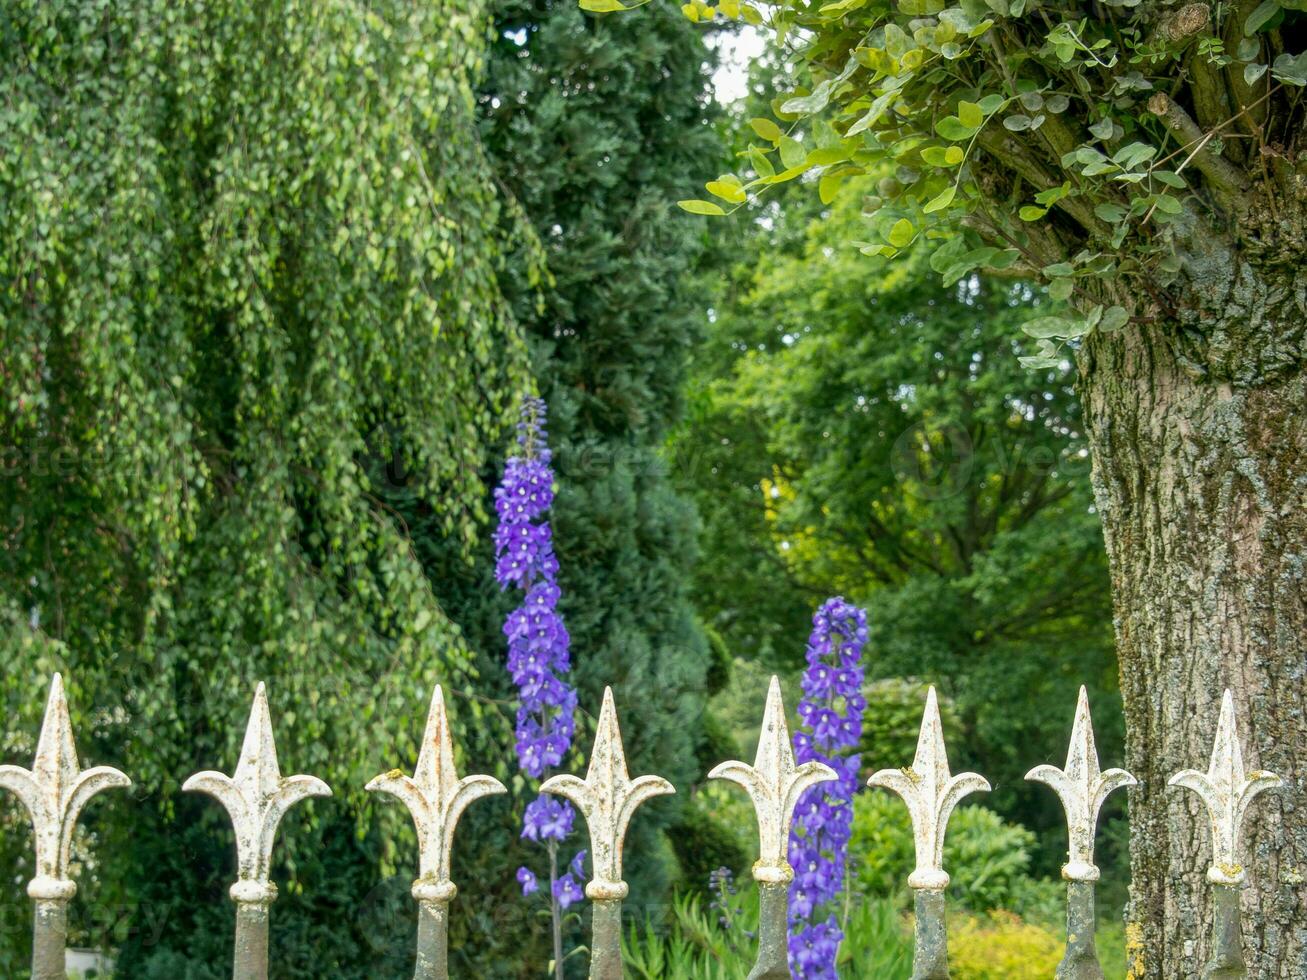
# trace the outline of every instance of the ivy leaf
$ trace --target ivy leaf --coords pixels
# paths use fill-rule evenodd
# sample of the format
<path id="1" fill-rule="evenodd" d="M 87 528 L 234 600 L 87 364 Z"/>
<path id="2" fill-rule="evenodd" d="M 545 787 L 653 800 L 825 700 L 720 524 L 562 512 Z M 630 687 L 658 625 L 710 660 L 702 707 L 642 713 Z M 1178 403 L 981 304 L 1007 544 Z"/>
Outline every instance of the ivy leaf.
<path id="1" fill-rule="evenodd" d="M 726 213 L 719 205 L 710 201 L 690 199 L 677 201 L 679 207 L 687 212 L 700 215 L 721 216 Z"/>

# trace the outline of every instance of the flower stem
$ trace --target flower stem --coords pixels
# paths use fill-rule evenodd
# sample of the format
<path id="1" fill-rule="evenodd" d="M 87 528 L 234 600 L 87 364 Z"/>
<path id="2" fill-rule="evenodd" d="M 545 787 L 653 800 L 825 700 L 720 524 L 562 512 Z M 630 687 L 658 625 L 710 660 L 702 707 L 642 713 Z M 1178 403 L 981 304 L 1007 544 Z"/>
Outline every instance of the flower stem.
<path id="1" fill-rule="evenodd" d="M 557 841 L 550 840 L 548 846 L 550 865 L 550 903 L 552 923 L 553 954 L 556 980 L 565 980 L 562 953 L 562 942 L 561 911 L 554 887 L 558 877 L 557 856 Z"/>

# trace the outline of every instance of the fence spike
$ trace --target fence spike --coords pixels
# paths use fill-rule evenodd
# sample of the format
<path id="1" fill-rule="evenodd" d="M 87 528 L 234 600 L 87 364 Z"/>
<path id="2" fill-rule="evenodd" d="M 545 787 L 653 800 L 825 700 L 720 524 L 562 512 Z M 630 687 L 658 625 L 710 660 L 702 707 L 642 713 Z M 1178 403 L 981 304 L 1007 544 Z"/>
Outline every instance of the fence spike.
<path id="1" fill-rule="evenodd" d="M 331 790 L 321 779 L 310 775 L 281 776 L 264 683 L 257 685 L 238 763 L 232 777 L 216 771 L 203 771 L 191 775 L 181 789 L 210 795 L 223 805 L 231 819 L 236 838 L 238 879 L 229 891 L 238 908 L 233 973 L 234 980 L 266 980 L 268 969 L 268 909 L 278 892 L 270 877 L 271 853 L 279 822 L 292 805 L 311 796 L 331 796 Z"/>
<path id="2" fill-rule="evenodd" d="M 65 959 L 68 904 L 78 888 L 68 873 L 72 836 L 80 811 L 93 796 L 105 789 L 130 787 L 132 781 L 119 770 L 104 765 L 82 770 L 77 754 L 61 674 L 53 675 L 32 769 L 0 764 L 0 786 L 16 794 L 28 811 L 33 827 L 35 847 L 35 874 L 26 889 L 34 904 L 32 980 L 63 980 L 66 974 Z"/>
<path id="3" fill-rule="evenodd" d="M 478 798 L 507 792 L 501 782 L 488 775 L 472 775 L 460 778 L 454 762 L 452 738 L 441 685 L 435 686 L 413 778 L 395 770 L 375 777 L 364 787 L 367 791 L 388 793 L 400 799 L 410 812 L 417 834 L 419 857 L 419 877 L 412 884 L 412 894 L 419 904 L 419 922 L 414 980 L 445 980 L 448 976 L 448 908 L 458 889 L 450 879 L 450 858 L 455 828 L 464 809 Z"/>
<path id="4" fill-rule="evenodd" d="M 1252 800 L 1262 792 L 1284 785 L 1282 779 L 1272 772 L 1260 770 L 1246 772 L 1239 741 L 1232 692 L 1225 689 L 1208 770 L 1204 773 L 1191 769 L 1181 771 L 1171 777 L 1167 785 L 1186 788 L 1197 794 L 1208 810 L 1213 840 L 1213 860 L 1206 877 L 1213 886 L 1214 917 L 1212 954 L 1203 974 L 1205 978 L 1231 978 L 1245 976 L 1238 891 L 1246 877 L 1246 870 L 1238 862 L 1239 838 L 1243 821 Z"/>
<path id="5" fill-rule="evenodd" d="M 931 686 L 928 691 L 914 762 L 908 769 L 880 769 L 868 779 L 868 786 L 879 786 L 897 793 L 907 806 L 913 827 L 916 859 L 916 865 L 907 882 L 914 891 L 916 911 L 914 969 L 913 980 L 934 980 L 948 977 L 944 892 L 950 878 L 942 866 L 944 837 L 951 812 L 963 797 L 973 792 L 990 790 L 990 783 L 982 776 L 972 772 L 950 775 L 935 687 Z"/>
<path id="6" fill-rule="evenodd" d="M 1099 811 L 1107 796 L 1116 789 L 1137 784 L 1135 778 L 1125 770 L 1116 768 L 1101 772 L 1093 731 L 1087 692 L 1083 685 L 1079 692 L 1077 707 L 1065 765 L 1063 769 L 1048 765 L 1037 766 L 1027 773 L 1026 779 L 1045 783 L 1059 796 L 1065 812 L 1069 837 L 1068 860 L 1061 873 L 1068 884 L 1067 947 L 1056 975 L 1060 980 L 1101 980 L 1103 973 L 1097 957 L 1095 938 L 1095 883 L 1101 875 L 1094 862 L 1094 841 Z"/>
<path id="7" fill-rule="evenodd" d="M 585 781 L 571 774 L 554 775 L 542 784 L 541 791 L 565 797 L 575 804 L 585 816 L 590 834 L 593 877 L 584 890 L 593 904 L 590 980 L 613 980 L 622 976 L 621 949 L 621 902 L 630 889 L 622 879 L 622 848 L 627 827 L 634 812 L 641 804 L 656 796 L 676 793 L 667 780 L 655 775 L 645 775 L 632 779 L 629 775 L 611 688 L 606 687 L 595 739 Z"/>
<path id="8" fill-rule="evenodd" d="M 795 873 L 788 862 L 788 845 L 793 812 L 806 791 L 814 785 L 837 778 L 833 769 L 815 760 L 796 766 L 779 680 L 775 675 L 770 681 L 754 766 L 735 760 L 720 763 L 708 774 L 708 778 L 727 780 L 740 785 L 753 801 L 759 833 L 760 857 L 751 870 L 760 890 L 759 954 L 747 980 L 786 980 L 790 976 L 787 960 L 787 919 L 788 889 Z"/>

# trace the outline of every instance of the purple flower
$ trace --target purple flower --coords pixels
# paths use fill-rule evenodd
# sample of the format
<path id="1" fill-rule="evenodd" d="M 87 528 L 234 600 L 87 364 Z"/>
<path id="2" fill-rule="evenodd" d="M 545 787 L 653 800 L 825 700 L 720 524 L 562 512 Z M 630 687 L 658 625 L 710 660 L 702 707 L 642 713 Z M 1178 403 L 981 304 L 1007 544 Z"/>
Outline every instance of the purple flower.
<path id="1" fill-rule="evenodd" d="M 493 494 L 498 523 L 494 535 L 496 579 L 502 590 L 515 589 L 522 593 L 521 603 L 506 618 L 502 629 L 507 642 L 506 668 L 517 690 L 519 703 L 515 721 L 515 747 L 521 769 L 535 780 L 564 761 L 575 731 L 576 692 L 564 678 L 570 670 L 570 637 L 557 607 L 562 595 L 556 581 L 559 569 L 547 515 L 554 499 L 554 477 L 545 429 L 546 406 L 541 399 L 525 399 L 518 427 L 517 447 L 506 462 L 502 481 Z M 556 798 L 541 796 L 526 806 L 521 837 L 555 846 L 571 834 L 576 813 L 569 804 Z M 565 908 L 583 895 L 574 878 L 581 875 L 584 850 L 573 859 L 571 873 L 551 882 L 552 901 Z M 540 890 L 536 875 L 525 867 L 517 872 L 525 896 Z"/>
<path id="2" fill-rule="evenodd" d="M 563 841 L 571 832 L 575 814 L 571 805 L 566 802 L 550 796 L 540 796 L 525 807 L 524 826 L 521 837 L 537 841 L 546 840 Z"/>
<path id="3" fill-rule="evenodd" d="M 584 892 L 570 871 L 554 882 L 552 890 L 553 896 L 560 906 L 565 909 L 584 898 Z"/>
<path id="4" fill-rule="evenodd" d="M 584 880 L 584 864 L 588 851 L 582 848 L 573 858 L 569 866 L 569 872 L 578 879 Z"/>
<path id="5" fill-rule="evenodd" d="M 832 914 L 823 922 L 813 922 L 819 913 L 828 912 L 844 886 L 847 849 L 852 830 L 852 797 L 859 787 L 859 756 L 850 753 L 860 740 L 865 699 L 860 692 L 864 674 L 859 660 L 868 635 L 865 611 L 837 597 L 827 601 L 813 616 L 813 629 L 807 645 L 807 668 L 802 681 L 803 697 L 797 710 L 802 727 L 793 738 L 797 761 L 822 761 L 834 770 L 838 779 L 810 789 L 797 806 L 791 830 L 789 860 L 796 872 L 789 893 L 789 961 L 795 980 L 834 980 L 836 959 L 842 935 Z"/>

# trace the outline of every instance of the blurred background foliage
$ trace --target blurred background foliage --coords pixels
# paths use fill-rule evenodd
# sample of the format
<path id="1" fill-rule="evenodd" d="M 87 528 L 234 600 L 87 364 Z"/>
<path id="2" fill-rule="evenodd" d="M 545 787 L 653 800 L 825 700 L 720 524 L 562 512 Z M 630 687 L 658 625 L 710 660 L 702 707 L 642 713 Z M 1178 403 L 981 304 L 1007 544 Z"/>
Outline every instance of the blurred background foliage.
<path id="1" fill-rule="evenodd" d="M 870 610 L 864 767 L 908 764 L 927 684 L 938 685 L 953 764 L 986 773 L 996 792 L 956 813 L 946 855 L 956 903 L 955 976 L 1046 976 L 1059 948 L 1061 817 L 1052 794 L 1021 779 L 1031 764 L 1062 761 L 1078 684 L 1090 687 L 1104 759 L 1119 759 L 1121 738 L 1105 570 L 1072 380 L 1062 367 L 1032 372 L 1017 365 L 1013 324 L 1049 300 L 1022 282 L 967 278 L 946 288 L 921 264 L 885 265 L 850 248 L 866 188 L 852 180 L 825 205 L 806 189 L 784 190 L 710 229 L 674 209 L 687 175 L 725 168 L 780 69 L 760 65 L 744 103 L 724 110 L 711 96 L 714 40 L 669 7 L 597 22 L 569 0 L 500 0 L 492 5 L 170 3 L 19 0 L 5 12 L 0 39 L 10 91 L 0 135 L 0 313 L 5 480 L 0 481 L 0 636 L 3 761 L 29 764 L 49 673 L 65 669 L 83 758 L 124 768 L 137 788 L 95 802 L 78 833 L 74 942 L 114 950 L 123 977 L 225 977 L 232 938 L 231 833 L 219 808 L 177 790 L 192 770 L 233 767 L 255 679 L 267 679 L 284 770 L 323 775 L 337 795 L 291 811 L 278 838 L 272 968 L 276 977 L 402 977 L 411 973 L 415 842 L 405 814 L 360 792 L 370 775 L 412 763 L 431 684 L 445 684 L 467 769 L 497 774 L 512 793 L 469 810 L 455 852 L 454 972 L 535 978 L 547 960 L 547 921 L 516 887 L 521 806 L 533 794 L 512 766 L 512 712 L 486 517 L 519 396 L 536 390 L 548 400 L 559 485 L 553 528 L 583 710 L 614 685 L 632 771 L 664 774 L 679 792 L 640 811 L 628 844 L 629 967 L 634 976 L 738 977 L 750 959 L 751 888 L 712 895 L 708 875 L 724 866 L 746 881 L 757 839 L 745 799 L 702 778 L 721 759 L 752 756 L 768 676 L 778 671 L 793 706 L 811 610 L 837 592 Z M 889 796 L 858 796 L 846 976 L 906 977 L 906 814 Z M 0 800 L 0 974 L 24 977 L 30 934 L 26 815 L 6 797 Z M 1107 921 L 1119 899 L 1117 803 L 1100 850 Z M 568 946 L 586 941 L 585 914 L 568 918 Z M 580 767 L 594 728 L 584 716 L 576 740 Z"/>

